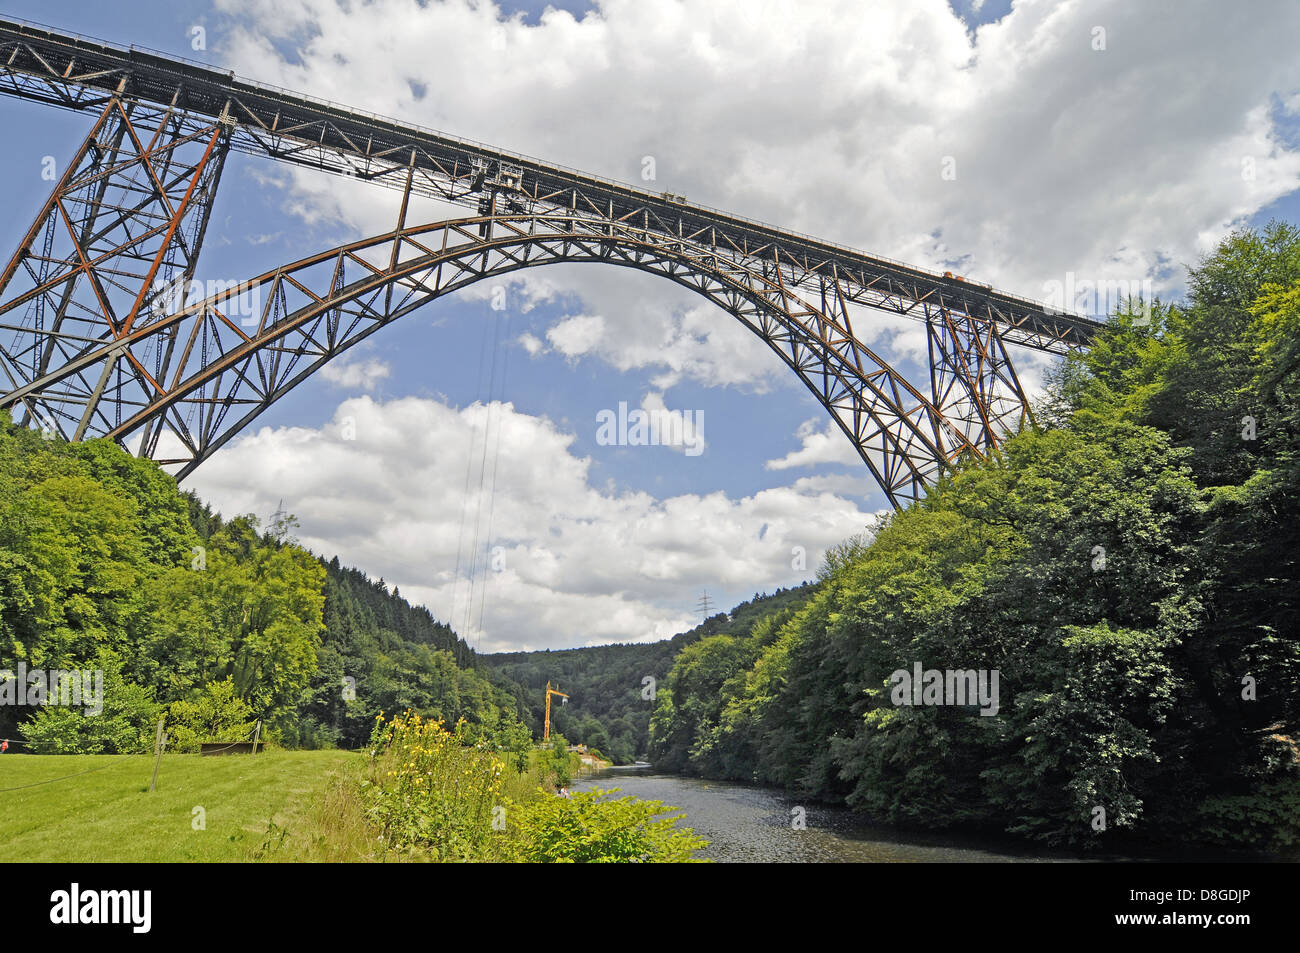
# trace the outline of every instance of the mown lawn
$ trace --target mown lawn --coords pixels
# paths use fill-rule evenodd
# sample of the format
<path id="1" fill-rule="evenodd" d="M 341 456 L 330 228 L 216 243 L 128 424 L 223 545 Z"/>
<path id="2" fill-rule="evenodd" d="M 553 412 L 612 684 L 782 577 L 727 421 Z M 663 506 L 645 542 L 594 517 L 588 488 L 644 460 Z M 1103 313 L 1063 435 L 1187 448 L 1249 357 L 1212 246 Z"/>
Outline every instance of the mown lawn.
<path id="1" fill-rule="evenodd" d="M 365 838 L 355 815 L 334 823 L 324 807 L 337 803 L 344 779 L 361 769 L 362 755 L 339 751 L 288 752 L 272 751 L 252 756 L 164 755 L 155 792 L 147 791 L 153 767 L 153 756 L 74 756 L 0 755 L 0 861 L 163 862 L 336 859 L 335 842 L 354 845 Z M 4 790 L 90 770 L 100 769 L 84 775 L 15 790 Z M 206 830 L 194 830 L 195 806 L 205 809 Z"/>

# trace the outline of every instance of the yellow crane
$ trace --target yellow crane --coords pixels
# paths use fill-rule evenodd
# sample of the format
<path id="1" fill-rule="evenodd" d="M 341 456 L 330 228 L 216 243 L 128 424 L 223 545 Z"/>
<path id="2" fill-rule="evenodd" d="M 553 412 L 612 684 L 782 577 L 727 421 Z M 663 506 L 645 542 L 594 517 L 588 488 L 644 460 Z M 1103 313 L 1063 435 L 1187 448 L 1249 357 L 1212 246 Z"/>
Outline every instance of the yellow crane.
<path id="1" fill-rule="evenodd" d="M 545 718 L 544 727 L 544 733 L 543 742 L 547 741 L 549 738 L 550 714 L 551 710 L 551 696 L 556 695 L 566 699 L 570 696 L 552 688 L 548 679 L 546 690 Z"/>

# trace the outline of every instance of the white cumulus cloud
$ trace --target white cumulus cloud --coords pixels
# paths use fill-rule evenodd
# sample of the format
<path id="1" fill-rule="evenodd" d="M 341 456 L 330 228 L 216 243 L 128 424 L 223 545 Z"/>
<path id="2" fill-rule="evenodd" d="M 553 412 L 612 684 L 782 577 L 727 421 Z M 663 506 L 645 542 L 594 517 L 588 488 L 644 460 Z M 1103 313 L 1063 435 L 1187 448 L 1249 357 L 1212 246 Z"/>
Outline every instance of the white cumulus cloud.
<path id="1" fill-rule="evenodd" d="M 199 467 L 185 483 L 226 516 L 246 512 L 267 516 L 281 504 L 301 519 L 300 541 L 314 551 L 365 569 L 424 605 L 486 651 L 661 639 L 688 628 L 698 620 L 690 610 L 701 586 L 744 593 L 797 583 L 811 576 L 821 552 L 864 527 L 871 518 L 844 494 L 860 487 L 805 484 L 771 488 L 738 498 L 719 492 L 666 497 L 593 486 L 589 478 L 591 459 L 572 454 L 574 437 L 546 418 L 521 413 L 508 403 L 474 404 L 460 409 L 436 400 L 410 397 L 384 402 L 362 396 L 344 400 L 324 427 L 263 427 L 238 438 Z M 791 555 L 798 546 L 807 554 L 807 568 L 795 569 Z"/>
<path id="2" fill-rule="evenodd" d="M 1270 103 L 1294 103 L 1300 84 L 1294 37 L 1300 34 L 1300 6 L 1285 1 L 1230 8 L 1207 0 L 1188 0 L 1173 17 L 1156 4 L 1023 0 L 997 21 L 972 30 L 945 0 L 795 1 L 605 0 L 581 18 L 549 7 L 531 24 L 487 1 L 218 0 L 228 19 L 218 53 L 242 74 L 641 185 L 932 268 L 947 268 L 1034 298 L 1066 275 L 1153 281 L 1159 294 L 1179 291 L 1183 264 L 1193 262 L 1235 224 L 1300 186 L 1300 154 L 1278 133 Z M 544 295 L 574 294 L 584 305 L 573 312 L 604 317 L 604 334 L 582 353 L 623 369 L 659 365 L 658 388 L 689 378 L 723 385 L 760 382 L 778 368 L 756 340 L 682 291 L 659 280 L 629 308 L 606 304 L 610 269 L 583 265 L 530 272 L 523 282 Z M 397 198 L 359 184 L 292 169 L 293 204 L 312 221 L 346 222 L 363 234 L 391 229 Z M 412 216 L 466 215 L 425 202 Z M 913 330 L 899 341 L 900 354 L 915 353 L 921 339 Z"/>
<path id="3" fill-rule="evenodd" d="M 781 458 L 767 461 L 765 465 L 768 470 L 783 470 L 798 467 L 809 467 L 827 463 L 861 465 L 862 461 L 852 443 L 834 422 L 821 419 L 810 419 L 801 424 L 795 435 L 801 442 L 801 447 Z"/>
<path id="4" fill-rule="evenodd" d="M 373 391 L 379 383 L 390 376 L 391 370 L 387 363 L 374 358 L 350 360 L 346 358 L 336 358 L 319 369 L 322 378 L 337 387 L 350 390 L 368 392 Z"/>

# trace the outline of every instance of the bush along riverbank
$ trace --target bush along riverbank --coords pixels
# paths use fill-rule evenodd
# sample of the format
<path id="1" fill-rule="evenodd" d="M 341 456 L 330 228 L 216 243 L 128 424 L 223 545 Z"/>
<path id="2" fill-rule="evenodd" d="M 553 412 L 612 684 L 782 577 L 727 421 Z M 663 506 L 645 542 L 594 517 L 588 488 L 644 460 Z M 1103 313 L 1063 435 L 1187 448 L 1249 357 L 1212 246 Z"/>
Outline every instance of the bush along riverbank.
<path id="1" fill-rule="evenodd" d="M 587 791 L 561 797 L 556 791 L 570 780 L 573 760 L 561 738 L 555 746 L 530 753 L 527 763 L 506 764 L 490 746 L 471 743 L 463 722 L 448 730 L 443 723 L 411 712 L 386 720 L 381 716 L 376 720 L 366 774 L 357 789 L 363 812 L 385 854 L 395 859 L 450 861 L 539 862 L 690 862 L 706 842 L 681 825 L 682 816 L 660 802 L 618 796 L 617 792 Z"/>

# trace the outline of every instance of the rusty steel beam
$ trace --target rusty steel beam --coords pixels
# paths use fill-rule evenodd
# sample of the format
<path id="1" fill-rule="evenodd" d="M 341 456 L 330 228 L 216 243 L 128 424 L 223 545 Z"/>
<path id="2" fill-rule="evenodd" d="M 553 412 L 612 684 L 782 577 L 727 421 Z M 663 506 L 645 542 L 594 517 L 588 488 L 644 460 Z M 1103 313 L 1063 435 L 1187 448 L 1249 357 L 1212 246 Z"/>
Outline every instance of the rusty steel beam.
<path id="1" fill-rule="evenodd" d="M 502 212 L 566 210 L 654 229 L 708 244 L 731 257 L 783 263 L 787 282 L 812 290 L 820 277 L 834 270 L 851 301 L 921 319 L 926 304 L 997 324 L 1005 342 L 1060 354 L 1087 344 L 1101 326 L 1094 320 L 977 284 L 690 203 L 673 194 L 647 191 L 492 147 L 243 79 L 208 66 L 134 47 L 130 49 L 21 22 L 0 19 L 0 92 L 69 109 L 94 110 L 110 92 L 125 84 L 123 95 L 153 104 L 172 104 L 196 116 L 215 119 L 225 114 L 233 124 L 232 148 L 477 208 L 481 201 L 500 202 Z"/>
<path id="2" fill-rule="evenodd" d="M 983 457 L 1027 419 L 1028 407 L 1006 345 L 1059 353 L 1086 346 L 1100 325 L 1002 292 L 607 180 L 244 80 L 199 64 L 0 19 L 0 93 L 94 114 L 97 119 L 0 276 L 0 408 L 22 411 L 21 420 L 75 440 L 107 436 L 186 475 L 315 370 L 385 325 L 475 281 L 553 262 L 602 262 L 659 274 L 708 298 L 764 340 L 808 387 L 850 440 L 894 507 L 905 505 L 964 457 Z M 395 231 L 320 252 L 195 301 L 159 292 L 191 285 L 226 154 L 232 149 L 355 177 L 403 192 Z M 926 323 L 931 384 L 924 394 L 855 335 L 851 311 L 854 306 L 901 314 Z M 471 207 L 475 214 L 449 221 L 407 225 L 409 198 L 417 193 Z"/>
<path id="3" fill-rule="evenodd" d="M 22 403 L 82 379 L 124 353 L 146 352 L 159 340 L 186 342 L 170 376 L 159 391 L 130 406 L 130 414 L 101 433 L 177 467 L 182 478 L 309 374 L 375 331 L 442 296 L 480 280 L 531 267 L 564 262 L 601 262 L 658 274 L 694 290 L 733 315 L 768 344 L 805 383 L 852 442 L 894 506 L 919 498 L 928 484 L 964 454 L 979 456 L 984 452 L 960 430 L 946 426 L 931 400 L 851 334 L 842 317 L 826 313 L 784 287 L 776 270 L 767 275 L 714 255 L 709 248 L 632 226 L 611 227 L 578 216 L 483 216 L 415 226 L 348 244 L 275 269 L 135 327 L 65 362 L 62 366 L 1 396 L 0 407 Z M 227 312 L 247 312 L 249 300 L 259 302 L 254 319 L 235 324 Z"/>
<path id="4" fill-rule="evenodd" d="M 149 302 L 160 283 L 187 283 L 193 278 L 228 141 L 228 126 L 196 120 L 169 107 L 155 108 L 112 96 L 105 102 L 91 131 L 72 157 L 50 195 L 0 275 L 0 388 L 9 393 L 68 365 L 69 361 L 105 344 L 111 345 L 96 364 L 62 377 L 59 388 L 31 392 L 16 402 L 23 410 L 18 422 L 33 423 L 73 441 L 100 434 L 120 423 L 123 411 L 156 398 L 165 389 L 159 382 L 165 371 L 164 341 L 152 339 L 146 349 L 132 349 L 119 344 L 136 326 L 148 326 L 156 316 Z"/>

